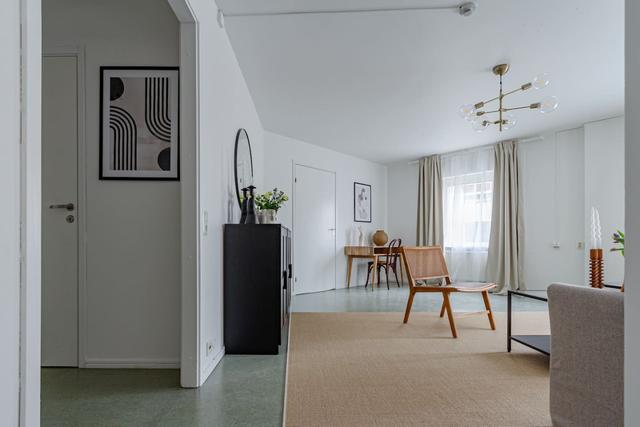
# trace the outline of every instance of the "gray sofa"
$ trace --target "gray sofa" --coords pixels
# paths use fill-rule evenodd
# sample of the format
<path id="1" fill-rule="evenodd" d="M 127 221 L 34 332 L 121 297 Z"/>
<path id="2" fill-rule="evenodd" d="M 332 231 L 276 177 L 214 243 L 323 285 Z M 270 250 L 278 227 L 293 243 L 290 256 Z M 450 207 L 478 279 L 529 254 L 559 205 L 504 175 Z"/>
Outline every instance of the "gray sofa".
<path id="1" fill-rule="evenodd" d="M 599 289 L 556 283 L 548 288 L 549 311 L 551 326 L 550 393 L 550 410 L 553 426 L 622 426 L 624 422 L 623 409 L 623 380 L 624 328 L 623 293 L 617 290 L 607 289 Z"/>

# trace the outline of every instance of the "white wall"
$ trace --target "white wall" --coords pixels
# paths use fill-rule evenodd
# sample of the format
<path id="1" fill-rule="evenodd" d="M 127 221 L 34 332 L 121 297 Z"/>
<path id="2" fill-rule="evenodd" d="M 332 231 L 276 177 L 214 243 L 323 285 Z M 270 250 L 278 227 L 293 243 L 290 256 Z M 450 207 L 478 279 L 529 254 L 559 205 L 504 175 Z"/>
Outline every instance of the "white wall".
<path id="1" fill-rule="evenodd" d="M 350 230 L 355 226 L 361 226 L 367 237 L 377 229 L 386 229 L 387 221 L 387 171 L 385 166 L 323 148 L 270 132 L 265 132 L 265 175 L 264 186 L 258 191 L 266 191 L 275 187 L 281 189 L 291 196 L 293 192 L 293 164 L 299 164 L 336 172 L 336 288 L 346 287 L 346 258 L 344 254 L 344 247 L 348 242 Z M 353 182 L 372 184 L 372 223 L 357 223 L 353 221 Z M 354 261 L 351 285 L 363 285 L 366 277 L 366 263 Z M 279 212 L 279 220 L 283 225 L 292 228 L 293 204 L 291 199 Z"/>
<path id="2" fill-rule="evenodd" d="M 624 230 L 624 117 L 619 117 L 585 124 L 584 129 L 585 179 L 586 237 L 590 232 L 590 207 L 594 205 L 599 211 L 601 221 L 604 252 L 604 265 L 605 281 L 620 283 L 624 280 L 624 259 L 619 252 L 609 252 L 612 245 L 612 235 L 617 230 Z M 588 251 L 586 255 L 588 260 Z"/>
<path id="3" fill-rule="evenodd" d="M 180 352 L 180 182 L 142 181 L 100 181 L 98 177 L 99 121 L 99 67 L 113 65 L 179 66 L 179 29 L 176 17 L 166 2 L 153 0 L 114 0 L 107 2 L 96 0 L 46 0 L 43 5 L 43 29 L 44 49 L 67 46 L 83 47 L 85 53 L 86 109 L 86 226 L 87 230 L 86 257 L 86 362 L 88 366 L 178 366 Z"/>
<path id="4" fill-rule="evenodd" d="M 582 283 L 584 275 L 584 249 L 578 245 L 584 242 L 584 158 L 583 129 L 579 128 L 544 135 L 543 139 L 522 143 L 519 148 L 521 157 L 523 192 L 524 230 L 524 254 L 525 284 L 528 289 L 545 289 L 552 282 Z"/>
<path id="5" fill-rule="evenodd" d="M 17 426 L 19 418 L 20 302 L 19 253 L 20 237 L 20 137 L 21 132 L 20 115 L 20 1 L 13 0 L 3 3 L 3 9 L 0 15 L 0 50 L 3 59 L 0 68 L 0 79 L 6 85 L 4 94 L 0 99 L 0 124 L 3 130 L 3 136 L 0 140 L 1 153 L 0 160 L 0 192 L 5 200 L 5 206 L 0 211 L 0 278 L 0 336 L 2 340 L 2 349 L 0 353 L 0 413 L 6 426 Z"/>
<path id="6" fill-rule="evenodd" d="M 543 289 L 554 281 L 584 284 L 587 271 L 586 251 L 589 241 L 588 224 L 585 220 L 592 204 L 600 209 L 603 227 L 603 240 L 605 252 L 605 281 L 621 282 L 623 261 L 619 253 L 610 253 L 611 235 L 616 228 L 622 228 L 624 204 L 622 195 L 624 190 L 622 163 L 624 158 L 622 150 L 624 137 L 623 118 L 617 117 L 587 124 L 579 128 L 543 134 L 541 139 L 525 142 L 520 145 L 523 187 L 525 242 L 525 284 L 530 289 Z M 388 173 L 389 202 L 388 206 L 389 232 L 404 239 L 405 244 L 415 244 L 418 165 L 404 162 L 389 166 Z"/>
<path id="7" fill-rule="evenodd" d="M 200 372 L 197 378 L 182 377 L 183 386 L 199 386 L 206 380 L 224 354 L 223 337 L 223 278 L 222 247 L 223 225 L 234 220 L 238 215 L 233 176 L 233 156 L 236 131 L 241 127 L 247 130 L 252 146 L 256 184 L 261 186 L 263 173 L 263 129 L 225 30 L 219 27 L 215 2 L 208 0 L 192 0 L 188 2 L 196 21 L 197 59 L 197 113 L 195 159 L 191 159 L 196 170 L 188 170 L 188 174 L 195 174 L 195 223 L 197 227 L 194 237 L 197 249 L 193 251 L 195 274 L 195 283 L 185 283 L 193 297 L 198 302 L 194 312 L 197 317 L 194 334 L 198 353 L 197 367 Z M 208 233 L 204 231 L 205 211 L 208 218 Z M 172 6 L 177 7 L 178 1 L 171 0 Z M 193 256 L 186 253 L 187 261 Z M 212 348 L 208 352 L 208 343 Z"/>
<path id="8" fill-rule="evenodd" d="M 406 161 L 388 166 L 388 202 L 387 206 L 388 214 L 388 227 L 390 235 L 402 239 L 403 245 L 408 246 L 416 245 L 417 231 L 416 233 L 417 221 L 417 202 L 419 166 L 417 162 L 409 164 Z"/>
<path id="9" fill-rule="evenodd" d="M 640 424 L 640 370 L 637 362 L 640 358 L 640 286 L 640 211 L 640 161 L 640 92 L 640 25 L 640 4 L 633 0 L 626 0 L 626 33 L 625 38 L 626 68 L 625 111 L 626 115 L 625 136 L 625 215 L 626 219 L 625 226 L 627 237 L 625 255 L 625 277 L 626 281 L 625 292 L 625 386 L 624 392 L 625 425 L 632 426 Z"/>
<path id="10" fill-rule="evenodd" d="M 525 227 L 525 284 L 530 289 L 543 289 L 554 281 L 582 284 L 588 284 L 588 258 L 591 205 L 599 208 L 603 229 L 603 245 L 605 256 L 605 281 L 620 283 L 623 279 L 623 259 L 619 253 L 611 253 L 611 236 L 616 229 L 622 229 L 624 222 L 624 155 L 623 151 L 624 131 L 624 117 L 616 117 L 586 124 L 580 128 L 544 134 L 542 140 L 521 143 L 523 175 Z"/>

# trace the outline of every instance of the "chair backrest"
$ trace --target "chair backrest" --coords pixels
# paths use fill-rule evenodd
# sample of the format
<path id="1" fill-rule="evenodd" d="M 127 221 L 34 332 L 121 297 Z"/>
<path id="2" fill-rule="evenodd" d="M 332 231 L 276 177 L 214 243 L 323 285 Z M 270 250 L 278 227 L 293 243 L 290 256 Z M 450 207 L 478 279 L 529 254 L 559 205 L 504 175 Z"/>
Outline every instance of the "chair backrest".
<path id="1" fill-rule="evenodd" d="M 392 264 L 396 262 L 399 255 L 399 249 L 402 245 L 402 239 L 398 238 L 399 239 L 392 239 L 388 244 L 386 251 L 386 261 Z"/>
<path id="2" fill-rule="evenodd" d="M 405 269 L 407 273 L 410 287 L 415 286 L 415 282 L 419 280 L 440 279 L 444 279 L 447 285 L 452 283 L 451 281 L 442 249 L 440 246 L 431 246 L 429 247 L 403 247 L 401 250 L 405 265 Z"/>

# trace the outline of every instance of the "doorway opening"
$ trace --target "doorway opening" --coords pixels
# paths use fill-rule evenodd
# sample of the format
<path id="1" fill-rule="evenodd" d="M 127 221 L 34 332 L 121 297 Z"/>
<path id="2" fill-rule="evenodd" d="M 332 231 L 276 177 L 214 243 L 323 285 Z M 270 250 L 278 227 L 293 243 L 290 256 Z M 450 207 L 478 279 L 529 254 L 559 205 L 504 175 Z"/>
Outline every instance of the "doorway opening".
<path id="1" fill-rule="evenodd" d="M 151 77 L 123 83 L 117 96 L 130 101 L 126 123 L 115 114 L 123 109 L 108 104 L 116 94 L 108 92 L 105 102 L 101 67 L 175 67 L 180 65 L 180 23 L 169 3 L 144 0 L 133 4 L 123 0 L 110 2 L 70 0 L 62 3 L 50 1 L 42 2 L 42 38 L 43 42 L 42 93 L 42 366 L 93 368 L 179 368 L 181 347 L 181 183 L 177 181 L 146 179 L 105 180 L 102 175 L 101 146 L 112 146 L 127 154 L 113 153 L 114 159 L 134 153 L 140 165 L 148 166 L 159 137 L 148 129 L 162 126 L 163 135 L 177 135 L 178 127 L 170 127 L 169 101 L 162 120 L 155 120 L 156 107 L 145 108 L 145 99 L 156 102 L 178 96 L 177 90 L 160 90 L 169 84 L 160 78 Z M 155 83 L 155 92 L 145 90 L 145 82 Z M 156 164 L 162 168 L 159 154 Z M 107 125 L 99 117 L 107 117 Z"/>
<path id="2" fill-rule="evenodd" d="M 169 3 L 146 0 L 133 3 L 123 0 L 110 2 L 70 0 L 64 2 L 42 1 L 42 141 L 41 224 L 42 228 L 41 371 L 41 414 L 43 423 L 84 423 L 78 416 L 86 412 L 81 405 L 99 401 L 107 388 L 113 406 L 126 394 L 135 395 L 141 402 L 149 392 L 180 387 L 182 317 L 181 180 L 105 180 L 101 178 L 100 143 L 115 145 L 116 122 L 112 127 L 108 109 L 106 133 L 99 115 L 103 113 L 101 67 L 178 67 L 182 65 L 181 46 L 181 23 Z M 146 109 L 142 108 L 135 118 L 136 128 L 127 153 L 147 153 L 140 146 L 152 138 L 145 128 Z M 181 95 L 157 83 L 156 99 L 166 99 L 165 107 Z M 179 133 L 179 127 L 169 127 L 167 121 L 175 118 L 165 109 L 162 131 Z M 99 405 L 90 417 L 107 415 Z M 132 84 L 123 88 L 132 96 L 137 87 Z M 139 97 L 149 99 L 143 83 Z M 125 414 L 134 414 L 134 409 L 122 408 Z"/>

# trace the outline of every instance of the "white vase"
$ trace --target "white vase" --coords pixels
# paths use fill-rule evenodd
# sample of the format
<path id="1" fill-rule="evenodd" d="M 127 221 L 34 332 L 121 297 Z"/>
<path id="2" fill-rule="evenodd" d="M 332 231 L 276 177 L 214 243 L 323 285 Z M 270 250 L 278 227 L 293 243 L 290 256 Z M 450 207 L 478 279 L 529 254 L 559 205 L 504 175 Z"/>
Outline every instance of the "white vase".
<path id="1" fill-rule="evenodd" d="M 261 223 L 266 224 L 272 224 L 277 223 L 277 211 L 272 209 L 266 209 L 261 211 L 262 216 L 261 220 L 262 219 Z"/>

